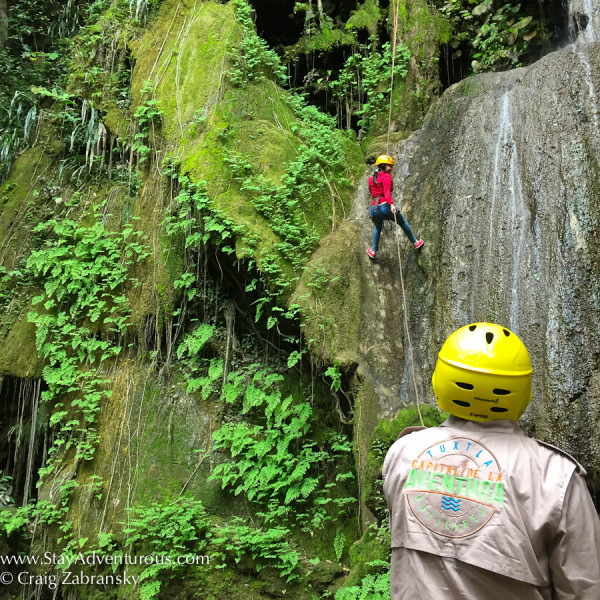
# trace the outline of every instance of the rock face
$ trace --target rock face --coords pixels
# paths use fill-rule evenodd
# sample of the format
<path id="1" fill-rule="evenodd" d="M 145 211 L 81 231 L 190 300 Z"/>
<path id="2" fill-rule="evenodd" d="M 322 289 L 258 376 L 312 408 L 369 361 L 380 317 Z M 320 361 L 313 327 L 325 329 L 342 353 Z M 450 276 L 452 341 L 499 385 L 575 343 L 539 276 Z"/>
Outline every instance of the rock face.
<path id="1" fill-rule="evenodd" d="M 569 9 L 570 21 L 569 25 L 573 39 L 579 34 L 582 39 L 587 42 L 594 42 L 598 41 L 598 34 L 600 27 L 600 8 L 594 0 L 569 0 Z"/>
<path id="2" fill-rule="evenodd" d="M 384 249 L 374 266 L 364 254 L 363 308 L 364 334 L 378 351 L 364 353 L 377 391 L 380 416 L 398 411 L 404 402 L 415 398 L 410 353 L 412 347 L 416 377 L 421 396 L 433 402 L 430 381 L 438 351 L 447 335 L 459 326 L 476 321 L 496 321 L 515 331 L 529 348 L 534 366 L 534 399 L 523 420 L 530 432 L 573 453 L 590 471 L 592 487 L 600 488 L 600 397 L 597 391 L 600 379 L 600 239 L 599 234 L 600 152 L 598 98 L 600 87 L 600 44 L 588 43 L 581 35 L 578 43 L 551 54 L 527 68 L 469 78 L 450 88 L 431 109 L 422 128 L 390 151 L 398 158 L 395 173 L 398 196 L 403 196 L 403 211 L 416 234 L 424 236 L 427 246 L 416 256 L 399 228 L 396 234 L 400 244 L 412 342 L 409 346 L 402 328 L 402 296 L 399 289 L 398 252 L 389 232 L 384 233 Z M 365 211 L 366 187 L 355 204 L 355 217 L 360 218 L 366 249 L 372 228 Z"/>

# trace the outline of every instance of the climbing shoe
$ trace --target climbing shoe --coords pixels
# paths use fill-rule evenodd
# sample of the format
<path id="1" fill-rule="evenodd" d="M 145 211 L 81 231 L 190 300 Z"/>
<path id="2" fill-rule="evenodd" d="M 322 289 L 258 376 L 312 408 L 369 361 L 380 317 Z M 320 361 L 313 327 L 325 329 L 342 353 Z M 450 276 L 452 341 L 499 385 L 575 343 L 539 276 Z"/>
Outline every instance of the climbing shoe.
<path id="1" fill-rule="evenodd" d="M 414 249 L 418 249 L 422 247 L 424 245 L 424 241 L 421 239 L 420 239 L 416 241 L 413 246 L 414 246 Z"/>
<path id="2" fill-rule="evenodd" d="M 376 255 L 376 253 L 369 247 L 366 251 L 368 255 L 371 259 L 374 259 Z"/>

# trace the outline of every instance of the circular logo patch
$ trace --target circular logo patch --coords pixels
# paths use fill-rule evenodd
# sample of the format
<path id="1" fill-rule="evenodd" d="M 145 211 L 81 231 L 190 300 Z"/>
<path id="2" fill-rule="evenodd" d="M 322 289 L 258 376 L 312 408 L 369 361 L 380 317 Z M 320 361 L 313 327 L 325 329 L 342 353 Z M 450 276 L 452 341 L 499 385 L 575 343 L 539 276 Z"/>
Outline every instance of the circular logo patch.
<path id="1" fill-rule="evenodd" d="M 450 537 L 463 537 L 471 535 L 480 530 L 504 504 L 504 487 L 500 465 L 490 450 L 475 440 L 464 437 L 455 437 L 437 443 L 429 447 L 413 460 L 404 489 L 411 510 L 420 523 L 435 533 Z"/>

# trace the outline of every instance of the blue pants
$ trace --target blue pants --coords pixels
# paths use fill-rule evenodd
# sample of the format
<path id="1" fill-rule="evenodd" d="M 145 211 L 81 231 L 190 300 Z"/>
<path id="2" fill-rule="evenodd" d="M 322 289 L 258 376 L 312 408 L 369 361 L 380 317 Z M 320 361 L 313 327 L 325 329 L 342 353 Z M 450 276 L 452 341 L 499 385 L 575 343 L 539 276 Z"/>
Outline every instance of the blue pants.
<path id="1" fill-rule="evenodd" d="M 371 249 L 375 252 L 377 251 L 380 237 L 384 221 L 394 221 L 401 227 L 413 245 L 417 241 L 408 223 L 402 214 L 398 210 L 395 216 L 391 211 L 390 205 L 386 203 L 385 204 L 370 207 L 370 216 L 374 224 L 374 228 L 373 233 Z"/>

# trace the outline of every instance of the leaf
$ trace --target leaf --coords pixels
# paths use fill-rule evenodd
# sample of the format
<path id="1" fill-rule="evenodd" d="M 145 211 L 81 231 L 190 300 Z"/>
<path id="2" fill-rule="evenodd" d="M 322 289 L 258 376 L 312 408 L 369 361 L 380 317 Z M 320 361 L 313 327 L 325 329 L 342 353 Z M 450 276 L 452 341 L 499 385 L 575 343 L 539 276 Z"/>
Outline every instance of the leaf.
<path id="1" fill-rule="evenodd" d="M 514 26 L 515 29 L 519 30 L 524 28 L 528 25 L 530 24 L 533 19 L 532 15 L 524 18 L 517 22 Z"/>
<path id="2" fill-rule="evenodd" d="M 346 540 L 346 536 L 339 527 L 335 534 L 334 545 L 334 550 L 338 561 L 340 560 L 343 552 L 344 546 Z"/>
<path id="3" fill-rule="evenodd" d="M 298 351 L 294 351 L 289 355 L 287 363 L 288 368 L 292 368 L 293 367 L 301 360 L 302 354 L 302 353 Z"/>
<path id="4" fill-rule="evenodd" d="M 491 10 L 492 6 L 491 2 L 483 2 L 472 9 L 472 15 L 477 16 L 483 15 Z"/>

